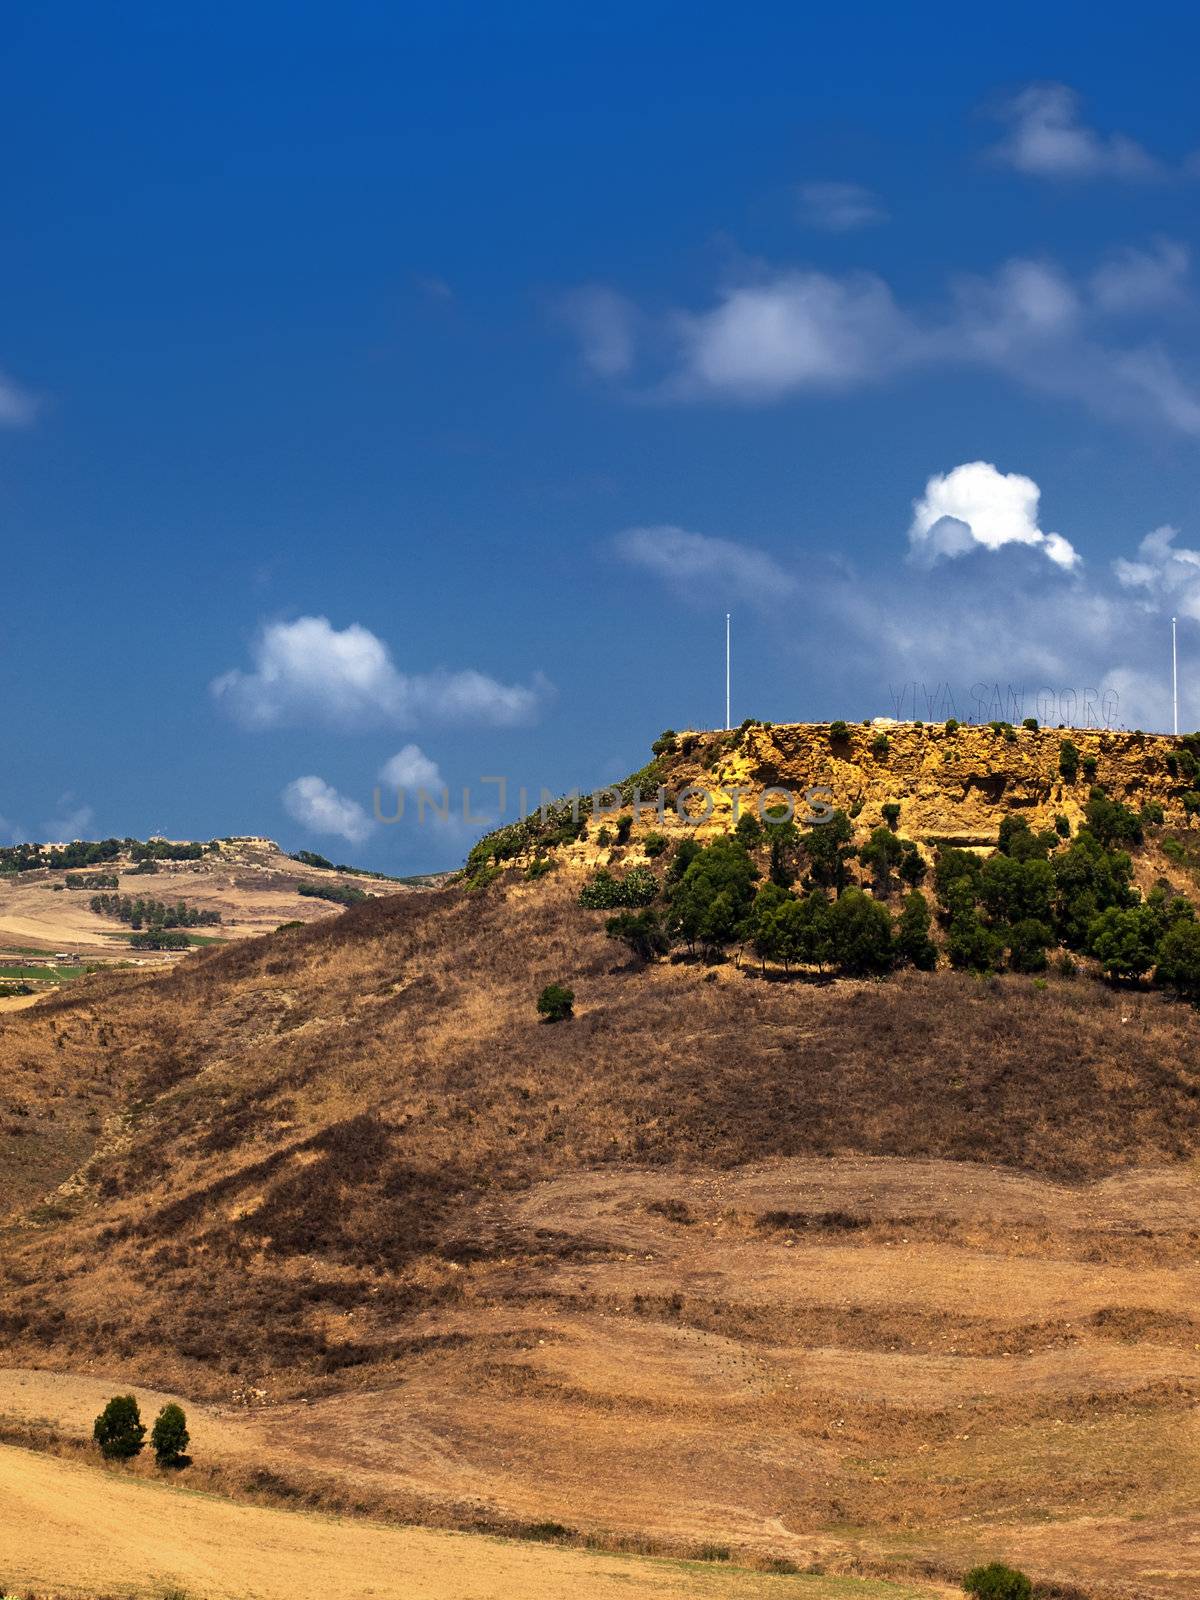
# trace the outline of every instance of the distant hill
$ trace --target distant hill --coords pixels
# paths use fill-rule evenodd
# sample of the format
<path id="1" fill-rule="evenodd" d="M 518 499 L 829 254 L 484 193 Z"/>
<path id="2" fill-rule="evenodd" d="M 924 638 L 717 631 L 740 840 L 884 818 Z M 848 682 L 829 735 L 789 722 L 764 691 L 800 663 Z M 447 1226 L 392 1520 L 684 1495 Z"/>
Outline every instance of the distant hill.
<path id="1" fill-rule="evenodd" d="M 88 966 L 127 962 L 168 962 L 179 958 L 171 943 L 184 948 L 267 933 L 287 921 L 311 922 L 363 897 L 412 891 L 418 880 L 399 881 L 331 862 L 309 851 L 289 857 L 270 838 L 232 837 L 203 842 L 117 839 L 0 848 L 0 984 L 10 990 L 23 987 L 33 991 L 74 976 Z M 156 922 L 165 918 L 169 940 L 153 938 Z"/>

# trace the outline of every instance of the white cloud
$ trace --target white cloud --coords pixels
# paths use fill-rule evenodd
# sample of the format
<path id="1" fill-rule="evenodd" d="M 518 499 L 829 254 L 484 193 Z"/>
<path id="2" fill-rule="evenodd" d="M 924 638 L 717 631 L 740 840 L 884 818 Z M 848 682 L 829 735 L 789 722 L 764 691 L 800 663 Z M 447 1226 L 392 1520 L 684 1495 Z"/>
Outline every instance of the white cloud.
<path id="1" fill-rule="evenodd" d="M 338 836 L 352 844 L 360 844 L 370 835 L 373 825 L 364 808 L 356 801 L 340 793 L 319 776 L 307 775 L 296 779 L 285 788 L 281 797 L 285 809 L 292 818 L 315 833 Z"/>
<path id="2" fill-rule="evenodd" d="M 796 580 L 772 557 L 757 549 L 726 539 L 694 533 L 674 525 L 629 528 L 616 536 L 613 544 L 621 560 L 654 574 L 676 590 L 692 598 L 714 597 L 742 601 L 765 607 L 787 599 L 797 588 Z"/>
<path id="3" fill-rule="evenodd" d="M 445 787 L 438 765 L 422 751 L 418 745 L 410 743 L 406 745 L 383 765 L 379 774 L 380 782 L 410 793 L 423 789 L 432 796 Z"/>
<path id="4" fill-rule="evenodd" d="M 594 372 L 603 377 L 618 377 L 626 373 L 633 364 L 635 310 L 626 299 L 611 289 L 600 285 L 580 287 L 564 297 L 559 306 L 560 315 L 576 334 L 584 361 Z"/>
<path id="5" fill-rule="evenodd" d="M 1107 416 L 1200 437 L 1200 397 L 1157 342 L 1112 342 L 1111 322 L 1186 301 L 1187 252 L 1166 241 L 1149 251 L 1130 251 L 1101 265 L 1093 275 L 1075 281 L 1051 262 L 1024 258 L 1008 260 L 989 276 L 963 276 L 954 281 L 939 307 L 912 309 L 900 304 L 882 278 L 865 272 L 838 276 L 816 271 L 759 271 L 752 281 L 724 287 L 709 310 L 671 312 L 649 344 L 670 354 L 665 376 L 647 378 L 642 395 L 663 402 L 729 401 L 763 405 L 806 393 L 847 391 L 881 382 L 914 370 L 978 369 L 992 372 L 1032 389 L 1076 400 Z"/>
<path id="6" fill-rule="evenodd" d="M 210 687 L 217 701 L 247 728 L 259 729 L 301 722 L 316 722 L 341 729 L 375 725 L 410 726 L 420 722 L 474 722 L 508 727 L 531 720 L 550 687 L 539 676 L 531 686 L 507 685 L 473 669 L 415 675 L 398 672 L 386 644 L 359 623 L 336 630 L 325 616 L 306 616 L 291 622 L 266 624 L 253 646 L 251 672 L 234 669 L 215 679 Z"/>
<path id="7" fill-rule="evenodd" d="M 68 791 L 59 798 L 54 816 L 45 822 L 43 832 L 48 842 L 69 842 L 94 837 L 95 818 L 93 808 L 85 803 L 80 802 L 77 796 Z"/>
<path id="8" fill-rule="evenodd" d="M 1183 303 L 1186 299 L 1184 283 L 1190 269 L 1190 254 L 1185 246 L 1169 239 L 1158 239 L 1150 250 L 1128 248 L 1112 257 L 1094 272 L 1090 281 L 1091 295 L 1102 312 L 1119 315 Z"/>
<path id="9" fill-rule="evenodd" d="M 1139 544 L 1136 560 L 1120 559 L 1114 563 L 1114 570 L 1121 587 L 1136 592 L 1148 607 L 1173 608 L 1178 614 L 1200 622 L 1200 551 L 1176 545 L 1178 530 L 1169 525 L 1163 525 L 1149 533 Z"/>
<path id="10" fill-rule="evenodd" d="M 724 291 L 718 305 L 703 313 L 675 313 L 674 330 L 680 353 L 679 369 L 663 391 L 676 399 L 721 395 L 745 401 L 772 401 L 797 390 L 847 388 L 874 380 L 920 357 L 921 338 L 913 323 L 899 310 L 888 286 L 874 274 L 858 273 L 839 278 L 816 271 L 792 271 Z"/>
<path id="11" fill-rule="evenodd" d="M 840 182 L 810 182 L 801 186 L 798 193 L 800 219 L 804 224 L 824 231 L 838 233 L 851 231 L 887 221 L 887 213 L 876 195 L 869 189 L 856 183 Z"/>
<path id="12" fill-rule="evenodd" d="M 1109 177 L 1142 181 L 1160 176 L 1162 167 L 1140 144 L 1121 133 L 1103 135 L 1080 120 L 1080 95 L 1062 83 L 1039 83 L 1030 85 L 999 107 L 999 116 L 1009 125 L 1006 136 L 990 153 L 994 159 L 1026 174 L 1053 179 L 1083 179 Z"/>
<path id="13" fill-rule="evenodd" d="M 0 426 L 24 426 L 33 421 L 38 409 L 38 403 L 34 396 L 10 378 L 0 372 Z"/>
<path id="14" fill-rule="evenodd" d="M 941 558 L 953 558 L 979 547 L 992 551 L 1014 544 L 1039 548 L 1055 564 L 1066 569 L 1075 565 L 1079 558 L 1070 543 L 1058 533 L 1044 533 L 1038 525 L 1040 490 L 1034 480 L 1017 473 L 1003 473 L 990 463 L 979 461 L 963 464 L 946 473 L 930 476 L 922 497 L 915 501 L 909 535 L 912 553 L 918 561 L 929 566 Z"/>

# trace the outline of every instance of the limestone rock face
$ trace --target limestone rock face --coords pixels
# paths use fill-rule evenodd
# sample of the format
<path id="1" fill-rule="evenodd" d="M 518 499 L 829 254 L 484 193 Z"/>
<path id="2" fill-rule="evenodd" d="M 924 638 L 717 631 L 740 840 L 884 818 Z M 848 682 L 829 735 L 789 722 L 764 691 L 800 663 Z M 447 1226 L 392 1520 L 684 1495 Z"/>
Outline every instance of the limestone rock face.
<path id="1" fill-rule="evenodd" d="M 1139 810 L 1149 800 L 1161 803 L 1167 824 L 1184 827 L 1190 820 L 1182 798 L 1197 782 L 1169 771 L 1166 757 L 1180 750 L 1180 741 L 1164 736 L 1105 730 L 1016 728 L 1007 733 L 989 727 L 895 724 L 886 728 L 851 724 L 844 739 L 832 739 L 828 723 L 747 727 L 735 747 L 726 734 L 701 734 L 690 756 L 670 776 L 678 788 L 681 779 L 723 790 L 742 788 L 741 810 L 755 804 L 765 789 L 780 788 L 795 796 L 800 817 L 804 790 L 821 784 L 832 790 L 834 805 L 852 814 L 860 831 L 882 824 L 884 804 L 899 803 L 898 832 L 921 841 L 982 845 L 995 843 L 1001 819 L 1010 811 L 1023 815 L 1035 829 L 1053 826 L 1056 815 L 1066 815 L 1074 830 L 1081 822 L 1091 786 L 1101 783 L 1112 798 Z M 1060 746 L 1069 738 L 1081 755 L 1076 781 L 1067 783 L 1059 771 Z M 727 827 L 733 801 L 715 792 L 712 825 Z M 1089 757 L 1095 760 L 1094 775 L 1084 769 Z"/>

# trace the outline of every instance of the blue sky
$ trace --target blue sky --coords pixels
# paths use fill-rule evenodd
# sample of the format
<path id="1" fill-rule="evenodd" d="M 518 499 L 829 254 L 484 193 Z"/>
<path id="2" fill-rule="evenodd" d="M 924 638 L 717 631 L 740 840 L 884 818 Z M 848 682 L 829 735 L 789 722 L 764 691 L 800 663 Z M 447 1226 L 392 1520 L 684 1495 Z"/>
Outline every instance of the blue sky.
<path id="1" fill-rule="evenodd" d="M 533 789 L 598 783 L 639 766 L 658 731 L 722 719 L 724 611 L 735 614 L 734 719 L 888 715 L 907 683 L 972 715 L 974 685 L 1101 692 L 1127 726 L 1169 727 L 1169 615 L 1180 616 L 1182 725 L 1200 724 L 1189 672 L 1200 651 L 1200 340 L 1196 266 L 1200 133 L 1191 77 L 1200 26 L 1186 8 L 1142 7 L 1135 28 L 1083 8 L 860 7 L 852 16 L 788 7 L 348 6 L 33 8 L 9 19 L 4 49 L 5 235 L 0 272 L 0 508 L 6 584 L 0 670 L 10 729 L 0 788 L 0 835 L 262 833 L 397 872 L 456 863 L 478 826 L 370 825 L 375 782 L 465 785 L 496 773 Z"/>

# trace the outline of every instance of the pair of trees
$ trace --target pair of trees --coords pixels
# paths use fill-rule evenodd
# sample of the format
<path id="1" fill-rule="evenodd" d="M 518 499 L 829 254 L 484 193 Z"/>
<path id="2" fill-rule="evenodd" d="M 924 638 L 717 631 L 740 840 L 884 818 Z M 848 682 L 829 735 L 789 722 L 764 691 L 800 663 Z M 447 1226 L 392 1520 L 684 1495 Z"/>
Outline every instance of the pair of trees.
<path id="1" fill-rule="evenodd" d="M 94 1423 L 93 1437 L 106 1459 L 130 1460 L 142 1451 L 147 1430 L 141 1419 L 138 1403 L 133 1395 L 112 1397 Z M 190 1437 L 183 1408 L 169 1401 L 160 1411 L 151 1431 L 151 1443 L 159 1467 L 176 1468 L 189 1464 L 187 1453 Z"/>

